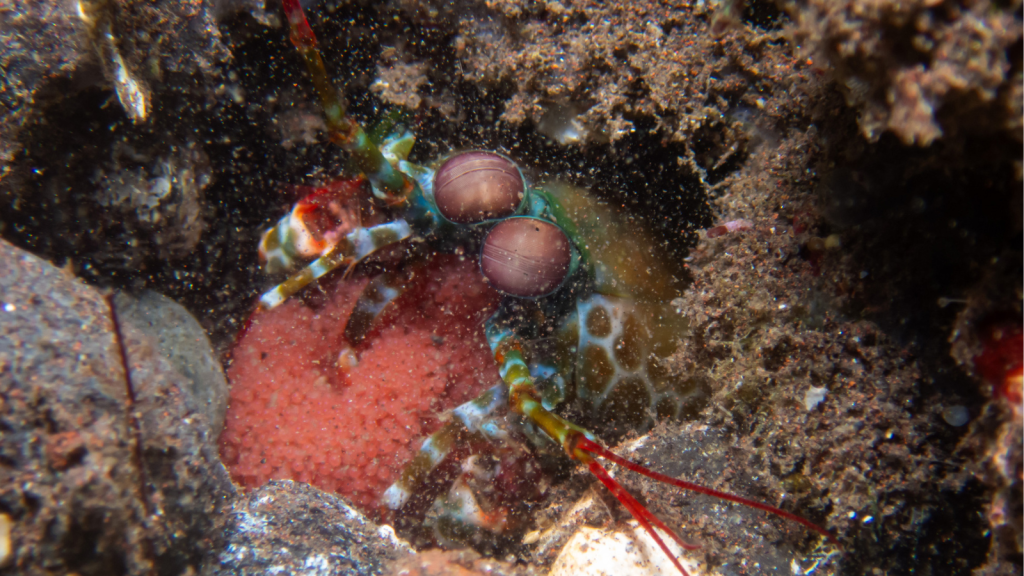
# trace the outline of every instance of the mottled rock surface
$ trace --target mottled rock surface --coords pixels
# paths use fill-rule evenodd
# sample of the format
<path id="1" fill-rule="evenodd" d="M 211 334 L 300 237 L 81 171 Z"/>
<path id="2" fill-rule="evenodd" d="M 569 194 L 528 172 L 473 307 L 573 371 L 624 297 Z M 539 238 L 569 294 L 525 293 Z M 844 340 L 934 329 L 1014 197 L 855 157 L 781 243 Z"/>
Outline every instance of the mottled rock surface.
<path id="1" fill-rule="evenodd" d="M 114 297 L 120 322 L 129 322 L 147 336 L 155 340 L 158 352 L 171 363 L 172 367 L 188 380 L 182 390 L 188 393 L 202 412 L 210 429 L 210 438 L 215 439 L 220 436 L 227 407 L 228 386 L 220 360 L 214 352 L 208 336 L 196 319 L 180 304 L 158 293 L 151 291 L 144 291 L 136 296 L 120 292 Z"/>
<path id="2" fill-rule="evenodd" d="M 535 576 L 542 573 L 539 569 L 526 565 L 519 565 L 481 556 L 480 554 L 468 549 L 446 551 L 438 549 L 430 549 L 408 556 L 401 557 L 390 566 L 390 576 Z"/>
<path id="3" fill-rule="evenodd" d="M 386 564 L 410 553 L 405 544 L 397 539 L 390 527 L 379 527 L 338 497 L 321 491 L 306 484 L 289 481 L 272 481 L 262 487 L 238 499 L 222 522 L 226 543 L 218 561 L 207 566 L 203 573 L 210 576 L 232 575 L 249 576 L 280 574 L 333 575 L 351 575 L 366 576 L 386 573 Z"/>
<path id="4" fill-rule="evenodd" d="M 210 529 L 221 507 L 235 492 L 217 456 L 207 424 L 190 395 L 181 392 L 190 385 L 157 351 L 157 344 L 128 321 L 115 328 L 108 298 L 40 259 L 0 241 L 0 427 L 0 507 L 13 522 L 10 567 L 28 575 L 72 570 L 81 574 L 178 574 L 197 567 L 218 543 L 219 533 Z"/>
<path id="5" fill-rule="evenodd" d="M 14 0 L 3 0 L 0 4 L 0 59 L 5 73 L 0 82 L 0 103 L 4 104 L 0 118 L 0 169 L 12 160 L 18 149 L 18 136 L 23 125 L 47 103 L 60 100 L 97 86 L 114 89 L 124 108 L 141 107 L 143 120 L 151 114 L 153 93 L 159 91 L 169 75 L 216 76 L 215 64 L 229 56 L 211 14 L 212 2 L 181 3 L 156 0 L 139 0 L 25 3 Z M 126 100 L 130 83 L 134 85 L 135 104 Z"/>
<path id="6" fill-rule="evenodd" d="M 13 0 L 4 0 L 0 5 L 0 61 L 3 65 L 4 74 L 0 80 L 0 100 L 3 104 L 4 113 L 0 115 L 0 168 L 11 161 L 18 147 L 16 136 L 31 111 L 37 93 L 51 77 L 72 74 L 82 61 L 88 61 L 92 55 L 88 45 L 88 37 L 81 19 L 70 10 L 68 4 L 43 2 L 27 4 Z"/>
<path id="7" fill-rule="evenodd" d="M 82 574 L 149 573 L 153 567 L 147 540 L 149 525 L 142 489 L 135 432 L 129 412 L 131 404 L 120 347 L 106 301 L 98 292 L 42 260 L 0 240 L 0 452 L 0 507 L 13 519 L 11 569 L 30 575 L 74 570 Z"/>
<path id="8" fill-rule="evenodd" d="M 678 571 L 649 534 L 633 520 L 618 529 L 608 529 L 584 527 L 575 532 L 554 563 L 548 576 L 658 576 Z M 690 576 L 704 576 L 710 573 L 688 558 L 674 542 L 666 539 L 668 545 Z"/>
<path id="9" fill-rule="evenodd" d="M 1003 133 L 1021 142 L 1021 97 L 1020 44 L 1022 33 L 1021 2 L 911 0 L 891 3 L 868 0 L 806 0 L 785 3 L 796 24 L 791 29 L 792 38 L 809 54 L 829 64 L 848 104 L 859 111 L 858 123 L 864 136 L 873 141 L 889 130 L 905 143 L 927 146 L 947 133 L 959 137 L 965 132 Z"/>
<path id="10" fill-rule="evenodd" d="M 151 520 L 150 545 L 157 560 L 157 571 L 168 576 L 179 574 L 188 569 L 198 569 L 203 561 L 221 546 L 221 534 L 214 528 L 217 517 L 235 494 L 235 489 L 217 454 L 216 436 L 211 434 L 206 410 L 191 393 L 193 381 L 181 375 L 161 353 L 156 340 L 118 313 L 119 332 L 127 361 L 138 431 L 139 454 L 145 491 L 143 495 Z"/>
<path id="11" fill-rule="evenodd" d="M 0 200 L 11 209 L 0 230 L 10 234 L 12 225 L 35 251 L 59 260 L 73 255 L 78 274 L 87 276 L 96 264 L 114 267 L 124 272 L 145 269 L 147 262 L 184 257 L 195 248 L 204 227 L 204 191 L 211 179 L 204 148 L 196 141 L 194 123 L 203 105 L 217 99 L 224 90 L 222 64 L 231 56 L 213 19 L 213 3 L 136 0 L 25 3 L 0 1 L 0 59 L 4 72 L 0 93 Z"/>
<path id="12" fill-rule="evenodd" d="M 608 466 L 617 481 L 675 530 L 684 541 L 702 546 L 699 550 L 683 551 L 666 536 L 665 540 L 692 574 L 770 574 L 789 573 L 794 565 L 806 570 L 813 566 L 835 570 L 836 564 L 824 561 L 829 551 L 827 544 L 810 551 L 803 544 L 819 538 L 798 524 L 752 508 L 679 489 L 643 477 L 616 466 Z M 653 540 L 632 519 L 627 511 L 601 486 L 592 481 L 585 469 L 578 469 L 573 480 L 555 491 L 564 493 L 553 498 L 545 508 L 537 511 L 538 530 L 525 537 L 535 563 L 551 565 L 552 574 L 670 574 L 675 570 Z M 615 452 L 669 476 L 771 504 L 819 521 L 812 510 L 797 508 L 766 493 L 762 476 L 754 477 L 743 463 L 745 452 L 726 430 L 695 423 L 680 425 L 661 425 L 649 434 L 621 444 Z M 596 548 L 608 548 L 603 552 L 587 553 Z"/>
<path id="13" fill-rule="evenodd" d="M 306 3 L 332 78 L 342 79 L 352 115 L 370 127 L 390 112 L 387 101 L 418 107 L 406 120 L 417 136 L 416 161 L 431 161 L 455 149 L 496 149 L 518 159 L 531 177 L 564 179 L 593 188 L 662 236 L 689 289 L 679 308 L 690 320 L 674 369 L 708 391 L 709 403 L 697 422 L 725 430 L 736 451 L 720 454 L 738 473 L 722 472 L 722 488 L 747 474 L 752 494 L 807 512 L 838 532 L 850 554 L 832 565 L 823 559 L 813 573 L 1019 574 L 1022 563 L 1020 405 L 1008 404 L 1005 382 L 982 382 L 974 362 L 985 350 L 989 318 L 1021 325 L 1021 1 L 853 0 L 616 2 L 497 0 L 443 4 L 428 0 Z M 44 4 L 0 1 L 0 104 L 0 235 L 103 286 L 151 287 L 187 305 L 224 348 L 233 340 L 265 283 L 254 262 L 259 233 L 293 202 L 291 184 L 317 185 L 337 175 L 343 160 L 318 129 L 316 98 L 285 31 L 257 0 L 178 3 L 156 0 Z M 70 390 L 72 402 L 52 402 L 61 371 L 80 361 L 59 338 L 56 347 L 37 346 L 64 324 L 14 309 L 5 349 L 3 381 L 0 518 L 12 521 L 9 571 L 76 569 L 80 574 L 147 568 L 135 523 L 145 515 L 133 492 L 129 411 L 104 382 L 114 371 L 96 369 L 97 392 Z M 164 216 L 197 212 L 150 210 L 167 174 L 203 174 L 201 157 L 176 153 L 173 147 L 199 147 L 209 162 L 210 185 L 193 198 L 207 227 L 176 226 Z M 674 525 L 689 523 L 688 500 L 631 478 L 625 482 Z M 199 485 L 197 440 L 174 426 L 158 444 L 191 457 L 160 460 L 184 466 L 182 487 Z M 733 547 L 712 518 L 691 529 L 713 562 L 742 558 L 744 546 Z M 593 482 L 583 475 L 552 487 L 551 510 L 572 507 Z M 696 230 L 739 219 L 754 223 L 750 230 L 697 242 Z M 593 493 L 590 524 L 621 520 L 621 509 Z M 165 513 L 188 511 L 154 470 Z M 810 545 L 800 533 L 780 530 L 778 539 L 803 554 Z M 55 318 L 78 317 L 99 305 L 72 301 Z M 12 293 L 48 302 L 48 283 Z M 182 551 L 170 567 L 187 570 L 201 554 Z M 967 411 L 968 422 L 956 427 L 943 416 L 955 406 Z M 560 516 L 537 509 L 538 533 Z M 678 454 L 667 448 L 653 464 L 670 468 Z M 81 350 L 98 348 L 107 331 L 96 330 Z M 141 420 L 182 424 L 168 404 L 168 414 Z M 91 507 L 103 497 L 113 509 L 106 518 Z M 47 520 L 51 535 L 65 544 L 36 539 Z M 673 445 L 674 426 L 651 434 Z M 212 37 L 228 37 L 232 60 Z M 154 535 L 154 551 L 174 543 Z M 160 215 L 161 230 L 142 227 Z"/>

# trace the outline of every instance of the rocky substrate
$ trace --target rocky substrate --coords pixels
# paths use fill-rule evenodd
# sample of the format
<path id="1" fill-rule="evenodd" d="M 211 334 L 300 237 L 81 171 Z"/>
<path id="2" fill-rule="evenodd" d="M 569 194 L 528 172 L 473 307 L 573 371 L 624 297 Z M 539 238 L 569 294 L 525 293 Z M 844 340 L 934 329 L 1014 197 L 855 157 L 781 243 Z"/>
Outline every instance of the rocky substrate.
<path id="1" fill-rule="evenodd" d="M 419 138 L 413 159 L 424 162 L 458 148 L 497 149 L 517 159 L 533 182 L 568 180 L 625 209 L 663 243 L 685 292 L 673 304 L 687 322 L 669 369 L 703 398 L 696 410 L 641 437 L 628 437 L 616 449 L 661 471 L 761 499 L 808 516 L 837 533 L 847 553 L 833 551 L 787 523 L 703 497 L 689 497 L 617 470 L 617 478 L 666 521 L 703 545 L 689 561 L 725 575 L 800 569 L 817 574 L 1020 574 L 1022 559 L 1021 337 L 1022 3 L 934 0 L 595 2 L 466 1 L 443 4 L 405 0 L 385 5 L 326 1 L 308 7 L 330 69 L 344 83 L 354 116 L 370 126 L 397 103 Z M 589 546 L 617 548 L 632 531 L 623 510 L 581 470 L 554 484 L 533 512 L 534 526 L 498 560 L 463 551 L 411 554 L 390 532 L 355 513 L 342 499 L 296 482 L 276 481 L 244 494 L 221 465 L 218 442 L 229 397 L 221 365 L 266 281 L 255 264 L 258 236 L 295 198 L 295 185 L 322 182 L 341 171 L 336 151 L 327 144 L 308 83 L 273 7 L 245 0 L 181 3 L 158 0 L 17 5 L 0 0 L 0 102 L 0 492 L 0 574 L 536 573 L 594 567 Z"/>

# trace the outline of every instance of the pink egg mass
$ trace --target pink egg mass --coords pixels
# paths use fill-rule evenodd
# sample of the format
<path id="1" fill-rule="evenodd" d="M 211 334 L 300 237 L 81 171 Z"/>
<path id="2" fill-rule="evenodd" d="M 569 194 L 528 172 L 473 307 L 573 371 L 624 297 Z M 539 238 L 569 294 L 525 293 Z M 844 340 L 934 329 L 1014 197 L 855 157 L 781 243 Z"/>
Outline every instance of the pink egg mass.
<path id="1" fill-rule="evenodd" d="M 423 440 L 440 426 L 443 412 L 469 400 L 499 381 L 498 371 L 484 337 L 483 324 L 497 306 L 500 296 L 484 282 L 475 261 L 445 254 L 415 268 L 406 288 L 358 348 L 358 365 L 347 367 L 338 358 L 348 345 L 342 333 L 367 278 L 340 280 L 327 288 L 327 301 L 312 308 L 297 297 L 272 310 L 258 313 L 235 344 L 227 373 L 231 387 L 227 422 L 221 438 L 221 456 L 236 481 L 247 487 L 257 487 L 272 479 L 296 479 L 341 494 L 366 511 L 375 510 L 378 499 L 420 447 Z"/>

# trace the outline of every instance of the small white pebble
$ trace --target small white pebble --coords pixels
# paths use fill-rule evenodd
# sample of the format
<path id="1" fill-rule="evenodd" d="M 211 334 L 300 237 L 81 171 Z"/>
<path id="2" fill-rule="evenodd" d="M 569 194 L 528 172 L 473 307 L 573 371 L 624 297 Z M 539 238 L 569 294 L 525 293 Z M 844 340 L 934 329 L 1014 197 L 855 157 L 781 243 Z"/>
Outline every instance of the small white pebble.
<path id="1" fill-rule="evenodd" d="M 11 534 L 13 526 L 13 522 L 11 518 L 8 514 L 0 514 L 0 567 L 4 566 L 12 558 L 13 552 Z"/>
<path id="2" fill-rule="evenodd" d="M 873 516 L 869 516 L 866 516 L 862 521 L 863 524 L 867 524 L 873 521 Z"/>
<path id="3" fill-rule="evenodd" d="M 678 574 L 667 557 L 649 534 L 634 521 L 627 521 L 624 525 L 630 528 L 621 530 L 599 529 L 585 526 L 578 529 L 565 545 L 548 572 L 548 576 L 653 576 L 661 574 Z M 707 575 L 710 571 L 676 545 L 674 541 L 662 533 L 661 538 L 688 573 L 694 576 Z"/>
<path id="4" fill-rule="evenodd" d="M 806 391 L 803 402 L 807 411 L 813 410 L 813 409 L 824 400 L 827 391 L 826 387 L 818 388 L 812 386 Z"/>
<path id="5" fill-rule="evenodd" d="M 779 310 L 786 310 L 788 307 L 788 305 L 786 304 L 780 304 L 778 307 Z"/>
<path id="6" fill-rule="evenodd" d="M 961 405 L 956 405 L 945 408 L 942 413 L 943 419 L 950 425 L 954 427 L 960 427 L 966 424 L 970 421 L 970 414 L 967 408 Z"/>
<path id="7" fill-rule="evenodd" d="M 13 304 L 9 303 L 5 303 L 4 306 L 4 310 L 7 312 L 13 312 L 16 310 L 16 306 Z"/>
<path id="8" fill-rule="evenodd" d="M 852 519 L 856 518 L 857 514 L 856 512 L 851 510 L 848 514 L 848 518 Z"/>

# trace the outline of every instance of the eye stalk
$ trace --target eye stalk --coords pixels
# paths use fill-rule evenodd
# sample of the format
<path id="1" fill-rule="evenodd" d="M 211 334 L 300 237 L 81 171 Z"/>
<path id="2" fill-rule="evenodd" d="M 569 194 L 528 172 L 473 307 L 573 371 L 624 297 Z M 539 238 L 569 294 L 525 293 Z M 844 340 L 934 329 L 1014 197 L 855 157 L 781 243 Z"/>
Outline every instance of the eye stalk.
<path id="1" fill-rule="evenodd" d="M 528 298 L 547 295 L 561 286 L 572 272 L 574 249 L 568 237 L 560 227 L 548 221 L 532 217 L 514 217 L 499 222 L 488 233 L 483 242 L 480 261 L 481 270 L 487 279 L 496 289 L 509 295 Z"/>
<path id="2" fill-rule="evenodd" d="M 435 173 L 433 189 L 435 202 L 442 216 L 454 223 L 471 224 L 507 217 L 516 213 L 525 198 L 525 184 L 522 174 L 512 160 L 496 153 L 483 151 L 471 151 L 458 154 L 445 161 Z"/>

